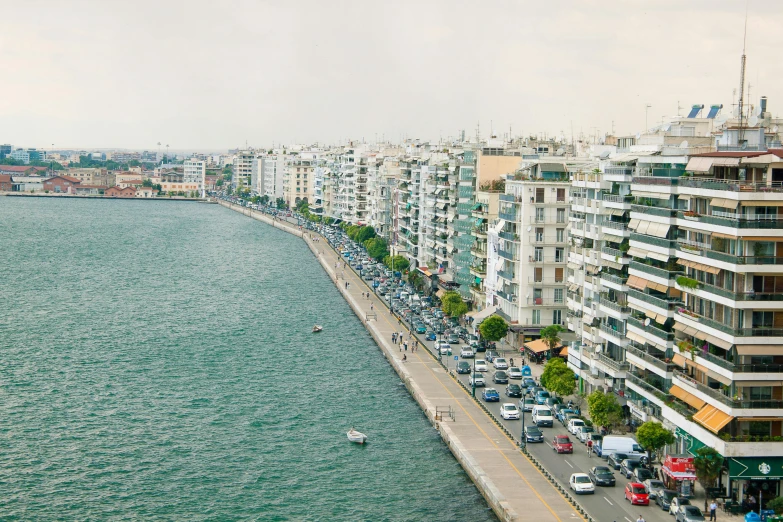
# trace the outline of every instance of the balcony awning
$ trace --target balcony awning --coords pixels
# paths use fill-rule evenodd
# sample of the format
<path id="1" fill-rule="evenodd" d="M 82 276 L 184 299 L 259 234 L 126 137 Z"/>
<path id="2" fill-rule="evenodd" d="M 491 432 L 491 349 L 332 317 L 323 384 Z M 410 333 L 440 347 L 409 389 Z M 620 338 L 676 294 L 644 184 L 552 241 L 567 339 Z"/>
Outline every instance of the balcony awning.
<path id="1" fill-rule="evenodd" d="M 629 301 L 628 306 L 644 314 L 648 317 L 655 317 L 656 314 L 642 306 L 635 303 L 630 302 Z"/>
<path id="2" fill-rule="evenodd" d="M 580 285 L 575 283 L 573 283 L 568 286 L 569 290 L 569 291 L 573 292 L 577 290 L 578 289 Z"/>
<path id="3" fill-rule="evenodd" d="M 686 360 L 683 355 L 678 354 L 674 354 L 672 358 L 673 363 L 683 368 L 687 367 L 686 366 Z"/>
<path id="4" fill-rule="evenodd" d="M 647 280 L 637 276 L 630 276 L 627 282 L 627 285 L 642 291 L 646 288 L 648 282 Z"/>
<path id="5" fill-rule="evenodd" d="M 571 262 L 570 261 L 567 265 L 568 268 L 574 270 L 578 270 L 580 267 L 577 263 Z"/>
<path id="6" fill-rule="evenodd" d="M 541 339 L 536 340 L 523 344 L 527 349 L 535 353 L 539 353 L 544 352 L 549 350 L 549 346 Z M 558 343 L 555 347 L 555 349 L 562 347 L 562 344 Z"/>
<path id="7" fill-rule="evenodd" d="M 783 345 L 768 345 L 737 345 L 736 348 L 738 355 L 746 356 L 751 355 L 783 355 Z"/>
<path id="8" fill-rule="evenodd" d="M 694 328 L 678 322 L 674 324 L 673 328 L 678 331 L 680 331 L 687 335 L 692 336 L 696 334 L 697 330 Z"/>
<path id="9" fill-rule="evenodd" d="M 595 275 L 597 272 L 598 274 L 598 267 L 591 265 L 587 265 L 586 268 L 586 273 L 589 275 Z"/>
<path id="10" fill-rule="evenodd" d="M 710 158 L 713 166 L 738 166 L 740 163 L 740 158 L 730 157 L 716 157 Z M 744 160 L 747 161 L 747 159 Z"/>
<path id="11" fill-rule="evenodd" d="M 668 286 L 657 283 L 656 282 L 648 281 L 647 283 L 647 287 L 663 293 L 667 293 L 669 289 L 669 287 Z"/>
<path id="12" fill-rule="evenodd" d="M 731 347 L 733 345 L 729 342 L 711 335 L 707 335 L 706 341 L 721 348 L 728 351 Z"/>
<path id="13" fill-rule="evenodd" d="M 503 269 L 504 260 L 502 259 L 496 263 L 496 271 L 499 271 Z"/>
<path id="14" fill-rule="evenodd" d="M 609 214 L 615 216 L 623 216 L 627 211 L 628 210 L 618 209 L 609 209 Z"/>
<path id="15" fill-rule="evenodd" d="M 735 419 L 739 422 L 774 422 L 783 421 L 783 417 L 738 417 Z"/>
<path id="16" fill-rule="evenodd" d="M 720 273 L 720 269 L 712 266 L 683 259 L 677 258 L 677 263 L 687 267 L 692 268 L 696 270 L 705 271 L 714 274 Z"/>
<path id="17" fill-rule="evenodd" d="M 736 200 L 732 200 L 720 198 L 712 198 L 710 205 L 714 207 L 728 208 L 732 208 L 736 209 L 739 202 Z"/>
<path id="18" fill-rule="evenodd" d="M 628 225 L 629 228 L 635 231 L 640 221 L 639 219 L 631 219 Z"/>
<path id="19" fill-rule="evenodd" d="M 633 332 L 628 331 L 627 333 L 626 331 L 626 337 L 638 343 L 643 345 L 647 343 L 647 340 L 642 336 Z"/>
<path id="20" fill-rule="evenodd" d="M 685 170 L 693 172 L 708 172 L 713 163 L 713 158 L 705 157 L 692 157 L 686 166 Z"/>
<path id="21" fill-rule="evenodd" d="M 636 228 L 635 229 L 636 232 L 640 234 L 647 234 L 647 231 L 649 227 L 654 224 L 652 222 L 648 221 L 639 220 L 639 221 Z"/>
<path id="22" fill-rule="evenodd" d="M 734 418 L 711 405 L 707 404 L 698 412 L 693 416 L 693 420 L 697 422 L 711 431 L 716 434 Z"/>
<path id="23" fill-rule="evenodd" d="M 603 265 L 608 266 L 614 269 L 618 270 L 622 270 L 622 269 L 624 265 L 623 264 L 612 261 L 608 261 L 604 259 L 603 261 Z"/>
<path id="24" fill-rule="evenodd" d="M 497 234 L 498 233 L 504 228 L 506 221 L 503 219 L 499 219 L 497 224 L 495 225 L 494 230 Z"/>
<path id="25" fill-rule="evenodd" d="M 664 254 L 662 254 L 655 252 L 649 251 L 651 252 L 647 252 L 647 257 L 658 260 L 659 261 L 666 262 L 669 260 L 669 256 Z"/>
<path id="26" fill-rule="evenodd" d="M 647 231 L 647 234 L 650 235 L 661 238 L 664 238 L 668 233 L 671 226 L 667 224 L 651 223 L 651 224 Z"/>
<path id="27" fill-rule="evenodd" d="M 771 201 L 759 200 L 757 201 L 741 201 L 739 202 L 741 206 L 783 206 L 783 200 Z"/>
<path id="28" fill-rule="evenodd" d="M 492 315 L 496 312 L 497 308 L 496 306 L 490 306 L 480 311 L 476 311 L 467 313 L 466 315 L 474 319 L 474 324 L 477 324 L 488 317 Z"/>
<path id="29" fill-rule="evenodd" d="M 628 250 L 628 254 L 634 257 L 644 258 L 648 257 L 648 251 L 636 247 L 632 247 Z"/>
<path id="30" fill-rule="evenodd" d="M 736 386 L 743 387 L 751 387 L 774 386 L 781 386 L 781 381 L 770 380 L 772 381 L 734 381 Z"/>
<path id="31" fill-rule="evenodd" d="M 706 402 L 676 385 L 672 385 L 668 393 L 681 400 L 692 407 L 696 409 L 700 409 L 705 406 Z"/>

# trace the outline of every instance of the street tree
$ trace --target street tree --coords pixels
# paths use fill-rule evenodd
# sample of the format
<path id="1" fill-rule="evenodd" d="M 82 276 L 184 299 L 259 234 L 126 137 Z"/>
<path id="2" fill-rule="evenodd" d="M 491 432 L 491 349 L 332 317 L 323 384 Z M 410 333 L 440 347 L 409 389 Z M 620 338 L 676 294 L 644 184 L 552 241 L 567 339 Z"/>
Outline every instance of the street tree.
<path id="1" fill-rule="evenodd" d="M 717 450 L 709 446 L 704 446 L 697 450 L 693 463 L 696 476 L 705 491 L 709 488 L 713 487 L 716 481 L 721 475 L 724 459 Z M 707 496 L 705 496 L 705 512 L 707 509 Z"/>
<path id="2" fill-rule="evenodd" d="M 559 376 L 564 375 L 568 375 L 573 381 L 573 373 L 562 359 L 558 358 L 553 358 L 547 362 L 541 377 L 540 382 L 543 387 L 549 390 Z"/>
<path id="3" fill-rule="evenodd" d="M 563 397 L 571 395 L 575 392 L 576 385 L 576 381 L 574 377 L 574 372 L 567 368 L 567 372 L 564 372 L 555 376 L 548 381 L 548 389 L 557 395 Z"/>
<path id="4" fill-rule="evenodd" d="M 393 256 L 386 256 L 384 259 L 384 264 L 391 269 L 395 271 L 404 272 L 410 267 L 410 263 L 406 257 L 399 255 Z"/>
<path id="5" fill-rule="evenodd" d="M 479 331 L 483 339 L 492 342 L 496 342 L 504 338 L 508 331 L 508 325 L 502 317 L 496 315 L 492 315 L 480 323 Z"/>
<path id="6" fill-rule="evenodd" d="M 599 389 L 594 391 L 587 397 L 588 407 L 588 412 L 594 424 L 600 426 L 606 427 L 610 432 L 622 422 L 622 408 L 618 402 L 614 394 L 608 394 Z"/>
<path id="7" fill-rule="evenodd" d="M 388 245 L 384 239 L 376 236 L 376 237 L 367 240 L 363 243 L 369 256 L 376 260 L 381 261 L 389 255 Z"/>
<path id="8" fill-rule="evenodd" d="M 554 324 L 541 329 L 540 333 L 540 337 L 548 347 L 550 352 L 550 356 L 553 355 L 552 352 L 556 347 L 560 345 L 561 339 L 559 335 L 564 330 L 560 325 Z"/>
<path id="9" fill-rule="evenodd" d="M 649 457 L 654 452 L 659 461 L 661 460 L 661 453 L 663 448 L 667 445 L 673 444 L 675 440 L 673 433 L 664 427 L 661 423 L 652 421 L 646 421 L 638 428 L 636 433 L 639 444 L 647 451 Z"/>
<path id="10" fill-rule="evenodd" d="M 376 236 L 375 230 L 370 226 L 361 227 L 356 236 L 356 241 L 361 243 Z"/>
<path id="11" fill-rule="evenodd" d="M 461 295 L 455 291 L 447 291 L 441 298 L 442 309 L 445 314 L 451 317 L 458 317 L 467 312 L 468 308 L 466 303 L 462 299 Z"/>

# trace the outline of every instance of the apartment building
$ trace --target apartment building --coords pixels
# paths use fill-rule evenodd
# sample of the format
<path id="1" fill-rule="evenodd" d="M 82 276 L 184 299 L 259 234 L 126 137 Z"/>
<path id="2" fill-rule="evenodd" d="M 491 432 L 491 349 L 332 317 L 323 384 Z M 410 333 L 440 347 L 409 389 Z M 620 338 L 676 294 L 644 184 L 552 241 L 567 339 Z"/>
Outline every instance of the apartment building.
<path id="1" fill-rule="evenodd" d="M 233 158 L 233 169 L 232 184 L 235 189 L 252 189 L 252 181 L 253 163 L 256 157 L 256 152 L 253 149 L 237 151 Z"/>
<path id="2" fill-rule="evenodd" d="M 474 221 L 472 231 L 475 240 L 471 249 L 472 261 L 469 270 L 473 280 L 470 285 L 474 310 L 484 310 L 490 308 L 494 311 L 494 301 L 487 291 L 486 283 L 489 251 L 491 245 L 488 239 L 488 235 L 491 224 L 497 221 L 499 205 L 499 198 L 502 192 L 498 190 L 477 190 L 475 198 L 475 202 L 471 209 L 471 217 Z"/>
<path id="3" fill-rule="evenodd" d="M 259 194 L 269 197 L 271 201 L 275 201 L 279 198 L 284 198 L 284 181 L 286 170 L 287 155 L 282 151 L 275 150 L 272 153 L 262 154 L 258 156 L 255 163 L 259 180 L 257 184 L 257 190 Z"/>
<path id="4" fill-rule="evenodd" d="M 293 207 L 297 205 L 302 201 L 312 202 L 313 198 L 313 190 L 315 183 L 314 177 L 317 161 L 313 154 L 300 155 L 298 154 L 288 158 L 285 166 L 286 170 L 283 185 L 283 197 L 287 205 Z"/>
<path id="5" fill-rule="evenodd" d="M 203 197 L 206 181 L 206 161 L 202 159 L 191 158 L 184 160 L 183 169 L 183 183 L 190 185 L 196 184 L 198 188 L 196 189 Z"/>

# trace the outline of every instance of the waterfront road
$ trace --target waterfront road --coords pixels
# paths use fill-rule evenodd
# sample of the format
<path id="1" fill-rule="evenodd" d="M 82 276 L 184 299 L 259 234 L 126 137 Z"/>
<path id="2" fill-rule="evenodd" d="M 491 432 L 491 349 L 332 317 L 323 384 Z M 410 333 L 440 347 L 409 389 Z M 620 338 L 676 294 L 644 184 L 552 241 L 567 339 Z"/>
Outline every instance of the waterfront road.
<path id="1" fill-rule="evenodd" d="M 441 435 L 501 520 L 574 521 L 586 520 L 517 447 L 517 443 L 506 435 L 427 350 L 402 352 L 390 342 L 392 333 L 401 329 L 407 331 L 376 296 L 362 297 L 369 289 L 350 268 L 340 269 L 333 266 L 341 260 L 324 239 L 316 242 L 304 235 L 308 244 L 347 301 L 363 321 L 385 355 L 400 374 L 414 398 L 424 409 L 429 419 L 434 419 L 435 410 L 450 409 L 454 412 L 454 421 L 446 417 L 434 421 Z M 225 206 L 267 223 L 271 221 L 268 215 L 220 202 Z M 277 221 L 274 226 L 285 228 L 296 235 L 302 235 L 296 227 Z M 367 313 L 378 315 L 368 319 Z M 402 362 L 403 355 L 407 355 L 407 362 Z M 598 518 L 601 522 L 614 519 Z M 373 433 L 367 433 L 371 441 Z"/>

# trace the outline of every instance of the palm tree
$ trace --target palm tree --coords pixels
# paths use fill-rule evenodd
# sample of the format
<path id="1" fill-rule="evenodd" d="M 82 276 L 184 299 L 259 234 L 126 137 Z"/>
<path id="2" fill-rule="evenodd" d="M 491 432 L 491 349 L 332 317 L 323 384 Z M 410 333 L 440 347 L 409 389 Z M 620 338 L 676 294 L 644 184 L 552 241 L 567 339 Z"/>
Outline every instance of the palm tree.
<path id="1" fill-rule="evenodd" d="M 553 354 L 552 351 L 560 344 L 561 340 L 558 334 L 565 330 L 560 325 L 554 324 L 543 328 L 540 332 L 540 337 L 548 347 L 550 354 L 550 358 Z"/>
<path id="2" fill-rule="evenodd" d="M 697 450 L 694 462 L 695 473 L 700 483 L 705 490 L 714 486 L 715 481 L 720 477 L 722 471 L 724 459 L 713 447 L 705 446 Z M 707 510 L 707 495 L 705 495 L 705 504 L 704 509 Z"/>

